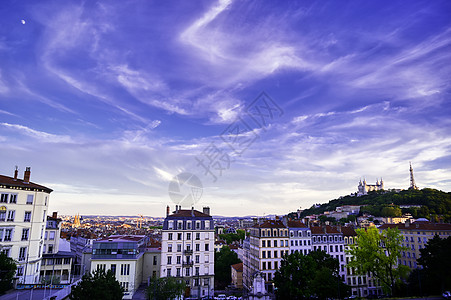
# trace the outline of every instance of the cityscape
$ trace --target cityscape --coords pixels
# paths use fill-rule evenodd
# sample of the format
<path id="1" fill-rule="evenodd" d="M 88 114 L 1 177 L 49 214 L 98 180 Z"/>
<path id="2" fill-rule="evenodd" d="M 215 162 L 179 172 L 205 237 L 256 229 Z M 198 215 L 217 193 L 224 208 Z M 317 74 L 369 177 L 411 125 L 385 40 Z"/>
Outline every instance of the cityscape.
<path id="1" fill-rule="evenodd" d="M 164 299 L 291 300 L 451 298 L 451 84 L 451 2 L 444 0 L 383 1 L 285 0 L 116 1 L 104 0 L 30 1 L 3 0 L 0 5 L 0 300 Z"/>

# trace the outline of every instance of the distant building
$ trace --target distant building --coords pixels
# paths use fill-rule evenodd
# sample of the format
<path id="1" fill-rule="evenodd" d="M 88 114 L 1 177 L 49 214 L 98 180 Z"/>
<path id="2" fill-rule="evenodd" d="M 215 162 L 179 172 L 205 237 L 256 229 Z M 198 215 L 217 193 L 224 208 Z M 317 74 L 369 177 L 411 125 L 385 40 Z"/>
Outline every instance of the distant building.
<path id="1" fill-rule="evenodd" d="M 231 283 L 232 287 L 239 289 L 242 289 L 243 287 L 243 263 L 239 263 L 237 264 L 231 265 L 231 276 L 232 280 Z"/>
<path id="2" fill-rule="evenodd" d="M 312 248 L 311 243 L 311 230 L 303 222 L 297 221 L 287 220 L 287 226 L 289 230 L 289 243 L 290 253 L 299 252 L 306 255 L 310 252 Z"/>
<path id="3" fill-rule="evenodd" d="M 161 266 L 160 271 L 160 277 L 175 277 L 185 282 L 186 286 L 186 291 L 185 296 L 197 297 L 214 296 L 214 247 L 215 237 L 214 222 L 208 207 L 204 207 L 203 212 L 199 212 L 193 208 L 189 210 L 182 210 L 177 204 L 175 212 L 169 214 L 169 207 L 167 207 L 167 215 L 163 223 L 162 238 Z"/>
<path id="4" fill-rule="evenodd" d="M 357 196 L 360 196 L 368 194 L 368 192 L 373 191 L 377 191 L 384 190 L 384 183 L 381 177 L 381 181 L 377 180 L 376 184 L 372 185 L 373 184 L 367 184 L 365 178 L 362 183 L 361 179 L 358 186 L 358 188 Z"/>
<path id="5" fill-rule="evenodd" d="M 311 229 L 312 237 L 312 251 L 320 250 L 324 251 L 331 256 L 339 261 L 339 274 L 343 281 L 345 281 L 346 272 L 345 271 L 345 258 L 343 233 L 336 227 L 327 225 L 325 226 L 313 226 L 309 229 Z"/>
<path id="6" fill-rule="evenodd" d="M 40 271 L 42 256 L 42 245 L 44 241 L 44 236 L 49 198 L 52 189 L 30 182 L 31 170 L 28 166 L 24 173 L 24 179 L 18 179 L 18 169 L 15 170 L 14 177 L 0 175 L 0 250 L 17 262 L 17 269 L 16 273 L 17 283 L 30 284 L 40 282 Z"/>
<path id="7" fill-rule="evenodd" d="M 389 228 L 399 228 L 404 240 L 402 246 L 408 247 L 408 250 L 402 252 L 402 256 L 397 263 L 405 265 L 412 269 L 418 268 L 417 260 L 420 256 L 420 250 L 424 248 L 429 240 L 433 238 L 437 234 L 441 239 L 451 237 L 451 224 L 443 223 L 434 223 L 430 222 L 426 219 L 419 219 L 412 223 L 410 218 L 405 223 L 393 224 L 385 224 L 379 227 L 379 230 L 383 230 Z"/>

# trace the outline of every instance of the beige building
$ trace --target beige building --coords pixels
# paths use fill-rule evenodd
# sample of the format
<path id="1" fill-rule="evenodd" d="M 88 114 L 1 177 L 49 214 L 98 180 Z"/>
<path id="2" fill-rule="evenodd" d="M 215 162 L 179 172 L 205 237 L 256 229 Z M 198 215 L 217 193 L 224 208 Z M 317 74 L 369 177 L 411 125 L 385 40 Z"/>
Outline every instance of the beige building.
<path id="1" fill-rule="evenodd" d="M 231 276 L 232 280 L 231 283 L 232 287 L 239 289 L 242 289 L 243 287 L 243 263 L 239 263 L 237 264 L 231 265 Z"/>
<path id="2" fill-rule="evenodd" d="M 133 295 L 136 291 L 143 280 L 143 269 L 144 255 L 148 239 L 145 235 L 140 236 L 136 235 L 131 236 L 125 235 L 117 235 L 95 241 L 94 240 L 91 261 L 91 272 L 102 268 L 104 271 L 111 270 L 125 291 L 123 299 L 132 299 Z"/>
<path id="3" fill-rule="evenodd" d="M 437 235 L 441 238 L 448 238 L 451 234 L 451 224 L 433 223 L 425 219 L 419 219 L 412 223 L 409 218 L 405 223 L 395 224 L 385 224 L 379 227 L 380 231 L 387 228 L 398 228 L 403 236 L 404 240 L 402 246 L 408 247 L 408 250 L 402 252 L 402 256 L 397 263 L 405 265 L 412 269 L 418 268 L 417 260 L 420 256 L 420 250 L 424 248 L 428 241 Z"/>
<path id="4" fill-rule="evenodd" d="M 61 219 L 58 218 L 56 211 L 50 216 L 47 217 L 47 221 L 44 238 L 44 245 L 43 249 L 41 269 L 40 268 L 41 283 L 49 284 L 67 284 L 71 283 L 72 277 L 72 268 L 75 258 L 75 254 L 71 253 L 71 251 L 60 251 L 60 247 Z"/>
<path id="5" fill-rule="evenodd" d="M 16 279 L 18 284 L 24 284 L 39 283 L 42 254 L 47 213 L 51 189 L 30 181 L 31 174 L 31 170 L 28 166 L 24 173 L 24 179 L 18 179 L 18 170 L 16 169 L 14 173 L 14 177 L 0 175 L 0 248 L 2 252 L 16 261 L 17 265 Z"/>

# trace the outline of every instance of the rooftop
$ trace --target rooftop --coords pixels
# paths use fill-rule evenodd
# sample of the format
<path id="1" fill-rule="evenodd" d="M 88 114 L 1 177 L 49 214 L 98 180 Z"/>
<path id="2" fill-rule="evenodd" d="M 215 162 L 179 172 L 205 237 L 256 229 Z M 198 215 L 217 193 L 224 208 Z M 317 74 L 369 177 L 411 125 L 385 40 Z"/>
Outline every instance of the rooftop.
<path id="1" fill-rule="evenodd" d="M 289 228 L 307 228 L 307 227 L 303 222 L 299 221 L 288 221 L 287 224 Z"/>
<path id="2" fill-rule="evenodd" d="M 237 263 L 239 264 L 234 264 L 230 266 L 233 268 L 238 272 L 243 272 L 243 263 Z"/>
<path id="3" fill-rule="evenodd" d="M 96 241 L 97 242 L 137 242 L 143 240 L 147 236 L 143 235 L 113 235 L 106 238 L 102 238 Z"/>
<path id="4" fill-rule="evenodd" d="M 266 220 L 261 224 L 257 224 L 252 227 L 259 228 L 286 228 L 286 226 L 281 222 L 283 221 L 277 220 Z"/>
<path id="5" fill-rule="evenodd" d="M 168 216 L 168 218 L 175 217 L 198 217 L 211 218 L 211 216 L 207 214 L 205 214 L 199 211 L 190 209 L 188 210 L 183 210 L 181 209 L 177 211 Z"/>
<path id="6" fill-rule="evenodd" d="M 19 178 L 15 179 L 12 177 L 1 175 L 0 176 L 0 187 L 18 189 L 26 189 L 42 191 L 47 193 L 51 193 L 53 190 L 44 186 L 31 182 L 24 182 L 24 180 L 20 179 Z"/>
<path id="7" fill-rule="evenodd" d="M 417 222 L 409 223 L 388 224 L 384 224 L 379 227 L 379 229 L 393 228 L 397 228 L 400 230 L 413 230 L 411 231 L 420 230 L 441 231 L 451 231 L 451 224 L 447 223 L 434 223 L 427 221 L 415 221 Z"/>

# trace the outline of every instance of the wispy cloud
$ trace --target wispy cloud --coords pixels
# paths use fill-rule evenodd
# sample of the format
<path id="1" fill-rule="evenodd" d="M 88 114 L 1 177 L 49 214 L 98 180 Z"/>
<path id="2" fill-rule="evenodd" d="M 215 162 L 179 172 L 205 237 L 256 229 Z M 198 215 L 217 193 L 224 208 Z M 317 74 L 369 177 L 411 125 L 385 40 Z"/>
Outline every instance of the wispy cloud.
<path id="1" fill-rule="evenodd" d="M 51 134 L 46 132 L 35 130 L 25 126 L 17 124 L 1 123 L 0 124 L 0 125 L 6 128 L 17 131 L 20 133 L 39 140 L 44 142 L 55 143 L 71 143 L 73 142 L 71 138 L 71 137 L 64 135 L 59 135 Z"/>

